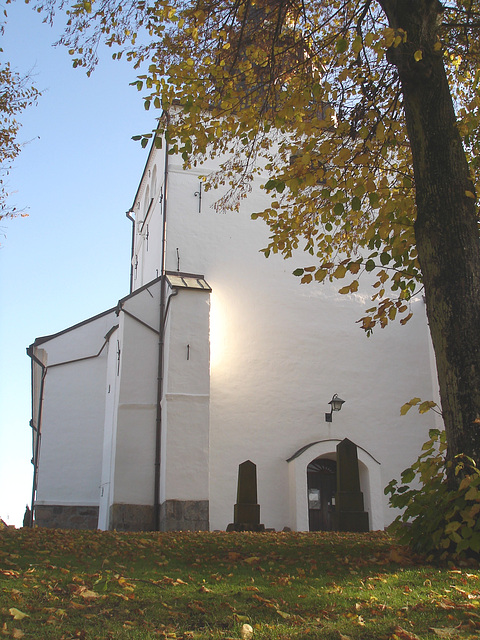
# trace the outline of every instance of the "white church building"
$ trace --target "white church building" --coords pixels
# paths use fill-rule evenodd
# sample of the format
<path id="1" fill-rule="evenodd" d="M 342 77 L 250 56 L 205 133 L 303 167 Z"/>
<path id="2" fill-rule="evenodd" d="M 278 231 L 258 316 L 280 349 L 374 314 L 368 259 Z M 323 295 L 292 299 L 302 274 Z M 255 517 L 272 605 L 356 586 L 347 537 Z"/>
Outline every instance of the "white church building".
<path id="1" fill-rule="evenodd" d="M 268 244 L 268 230 L 262 221 L 249 217 L 267 206 L 259 177 L 238 212 L 219 214 L 211 207 L 219 195 L 216 190 L 202 191 L 202 178 L 214 165 L 185 170 L 180 157 L 152 147 L 129 215 L 133 224 L 130 292 L 115 307 L 53 335 L 37 338 L 27 350 L 32 362 L 32 421 L 34 449 L 34 519 L 37 526 L 134 530 L 224 530 L 233 519 L 239 465 L 250 459 L 256 466 L 261 521 L 268 529 L 331 530 L 335 498 L 336 445 L 346 437 L 357 446 L 361 487 L 370 530 L 384 529 L 396 515 L 389 507 L 383 488 L 417 457 L 435 418 L 412 411 L 402 418 L 399 408 L 412 397 L 437 399 L 435 368 L 422 297 L 410 301 L 414 317 L 404 326 L 395 323 L 367 338 L 356 322 L 364 314 L 370 297 L 367 289 L 345 297 L 331 283 L 301 285 L 292 272 L 309 261 L 302 251 L 287 261 L 275 254 L 266 259 L 260 250 Z M 327 423 L 326 419 L 334 393 L 346 401 Z"/>

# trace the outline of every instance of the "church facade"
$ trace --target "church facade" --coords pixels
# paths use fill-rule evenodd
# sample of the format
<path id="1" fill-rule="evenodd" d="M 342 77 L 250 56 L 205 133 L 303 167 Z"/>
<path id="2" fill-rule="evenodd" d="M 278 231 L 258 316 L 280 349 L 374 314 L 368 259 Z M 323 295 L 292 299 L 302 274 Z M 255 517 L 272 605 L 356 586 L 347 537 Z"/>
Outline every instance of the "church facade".
<path id="1" fill-rule="evenodd" d="M 303 531 L 332 528 L 335 498 L 336 445 L 346 438 L 357 445 L 361 488 L 370 529 L 382 529 L 395 518 L 382 489 L 416 459 L 436 416 L 414 412 L 400 417 L 400 406 L 413 397 L 437 398 L 434 361 L 422 297 L 410 301 L 414 316 L 404 327 L 393 324 L 367 338 L 356 323 L 368 305 L 368 289 L 344 297 L 332 283 L 302 285 L 292 272 L 307 261 L 301 250 L 288 261 L 275 254 L 266 259 L 260 250 L 267 245 L 268 231 L 261 220 L 251 220 L 251 213 L 266 207 L 260 178 L 238 212 L 219 214 L 212 208 L 219 192 L 202 190 L 202 176 L 215 166 L 185 170 L 179 157 L 152 147 L 129 215 L 133 224 L 130 292 L 114 307 L 52 336 L 38 337 L 28 349 L 32 364 L 32 424 L 34 436 L 34 519 L 37 526 L 137 530 L 225 530 L 233 518 L 239 465 L 249 459 L 256 465 L 261 520 L 267 528 Z M 342 409 L 326 420 L 334 394 L 345 400 Z"/>

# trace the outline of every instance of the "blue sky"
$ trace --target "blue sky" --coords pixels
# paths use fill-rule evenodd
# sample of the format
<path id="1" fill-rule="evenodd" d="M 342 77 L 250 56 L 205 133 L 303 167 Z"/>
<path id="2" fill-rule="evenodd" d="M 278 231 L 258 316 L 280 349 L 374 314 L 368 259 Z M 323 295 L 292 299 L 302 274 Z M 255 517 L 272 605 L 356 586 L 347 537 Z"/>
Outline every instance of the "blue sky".
<path id="1" fill-rule="evenodd" d="M 129 84 L 137 74 L 126 62 L 113 62 L 107 50 L 101 57 L 101 64 L 89 79 L 82 70 L 73 68 L 66 49 L 52 46 L 60 31 L 60 23 L 50 28 L 30 6 L 15 2 L 7 7 L 8 17 L 0 55 L 22 73 L 31 71 L 36 85 L 43 93 L 38 104 L 21 115 L 20 141 L 27 142 L 8 179 L 13 203 L 27 209 L 29 217 L 0 223 L 0 515 L 8 524 L 21 525 L 26 504 L 30 502 L 32 479 L 30 417 L 30 361 L 24 349 L 37 337 L 57 332 L 115 305 L 118 299 L 128 293 L 129 283 L 131 226 L 125 215 L 132 203 L 148 152 L 131 140 L 132 136 L 152 130 L 155 114 L 144 111 L 141 94 Z"/>

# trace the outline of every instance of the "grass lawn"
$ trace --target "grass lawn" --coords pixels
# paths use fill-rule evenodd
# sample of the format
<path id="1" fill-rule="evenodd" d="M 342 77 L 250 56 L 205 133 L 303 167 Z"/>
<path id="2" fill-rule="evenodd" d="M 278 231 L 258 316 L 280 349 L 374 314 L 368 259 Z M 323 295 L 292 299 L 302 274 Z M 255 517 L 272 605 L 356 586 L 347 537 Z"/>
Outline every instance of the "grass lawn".
<path id="1" fill-rule="evenodd" d="M 480 572 L 478 567 L 451 567 L 430 565 L 410 556 L 386 534 L 294 533 L 151 533 L 123 534 L 112 532 L 6 529 L 0 531 L 0 633 L 6 638 L 69 640 L 118 639 L 249 639 L 252 627 L 254 640 L 320 639 L 331 640 L 399 640 L 451 638 L 480 639 Z"/>

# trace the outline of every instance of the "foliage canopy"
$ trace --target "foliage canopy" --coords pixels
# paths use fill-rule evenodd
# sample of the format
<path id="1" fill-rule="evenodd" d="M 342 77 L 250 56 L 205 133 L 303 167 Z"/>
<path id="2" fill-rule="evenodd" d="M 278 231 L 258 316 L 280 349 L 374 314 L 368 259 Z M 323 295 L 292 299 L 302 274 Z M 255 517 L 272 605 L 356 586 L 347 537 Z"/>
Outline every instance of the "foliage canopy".
<path id="1" fill-rule="evenodd" d="M 474 199 L 478 170 L 479 81 L 477 28 L 480 8 L 475 1 L 454 1 L 443 4 L 441 22 L 431 51 L 413 47 L 404 28 L 391 28 L 383 2 L 342 0 L 304 3 L 297 0 L 238 0 L 234 2 L 169 0 L 122 3 L 116 0 L 78 3 L 71 14 L 69 26 L 63 40 L 74 57 L 74 64 L 93 69 L 100 38 L 118 48 L 113 57 L 128 56 L 138 67 L 148 60 L 148 68 L 136 81 L 138 89 L 145 92 L 145 108 L 169 109 L 173 104 L 181 107 L 170 130 L 170 151 L 182 153 L 187 164 L 201 162 L 209 154 L 226 154 L 221 173 L 209 178 L 210 185 L 228 182 L 231 190 L 218 203 L 219 209 L 237 206 L 257 171 L 268 172 L 265 188 L 271 195 L 270 207 L 254 215 L 267 221 L 273 235 L 265 253 L 278 252 L 288 257 L 299 245 L 313 256 L 312 264 L 296 272 L 304 283 L 352 276 L 340 292 L 355 292 L 362 272 L 374 273 L 373 305 L 361 322 L 369 333 L 378 322 L 383 327 L 400 313 L 403 323 L 411 316 L 408 301 L 418 290 L 422 279 L 417 256 L 414 226 L 416 215 L 415 186 L 400 78 L 391 53 L 398 49 L 414 68 L 428 70 L 427 55 L 442 56 L 457 106 L 458 124 L 469 157 L 473 184 L 465 189 L 465 196 Z M 155 134 L 143 136 L 144 145 Z"/>

